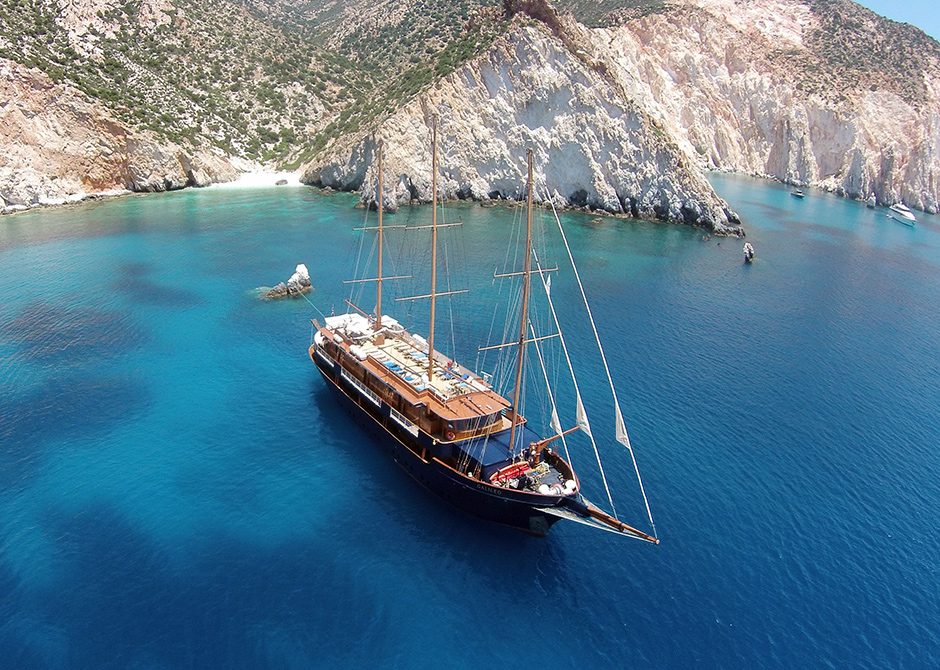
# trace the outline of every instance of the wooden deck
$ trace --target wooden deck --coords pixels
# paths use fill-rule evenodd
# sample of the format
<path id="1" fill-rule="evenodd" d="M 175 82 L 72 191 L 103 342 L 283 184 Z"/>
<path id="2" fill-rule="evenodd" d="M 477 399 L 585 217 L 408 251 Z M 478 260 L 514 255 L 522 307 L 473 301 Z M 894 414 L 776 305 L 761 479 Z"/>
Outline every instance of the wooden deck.
<path id="1" fill-rule="evenodd" d="M 349 314 L 342 317 L 328 317 L 326 326 L 321 326 L 320 331 L 325 338 L 339 346 L 360 361 L 361 365 L 374 376 L 389 385 L 411 405 L 424 403 L 433 413 L 448 421 L 460 421 L 494 414 L 510 406 L 510 402 L 498 394 L 487 383 L 467 369 L 448 359 L 438 352 L 434 352 L 434 375 L 429 381 L 427 374 L 427 344 L 400 328 L 383 329 L 382 333 L 375 333 L 370 319 L 356 314 Z M 397 322 L 388 318 L 389 323 L 397 327 Z"/>

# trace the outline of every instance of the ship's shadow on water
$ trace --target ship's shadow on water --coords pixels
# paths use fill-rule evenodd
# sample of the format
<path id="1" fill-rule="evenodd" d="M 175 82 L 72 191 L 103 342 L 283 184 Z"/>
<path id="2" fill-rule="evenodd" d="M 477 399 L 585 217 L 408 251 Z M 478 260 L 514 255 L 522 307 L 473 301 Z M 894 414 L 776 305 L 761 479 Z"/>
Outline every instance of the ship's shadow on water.
<path id="1" fill-rule="evenodd" d="M 437 583 L 457 605 L 462 588 L 500 593 L 500 599 L 521 603 L 547 596 L 554 601 L 578 599 L 577 588 L 563 569 L 568 559 L 556 543 L 469 517 L 420 487 L 396 465 L 367 429 L 334 420 L 346 413 L 322 382 L 311 374 L 304 398 L 323 420 L 322 434 L 295 448 L 313 450 L 316 462 L 330 473 L 331 488 L 346 482 L 353 495 L 326 503 L 315 525 L 304 524 L 305 509 L 296 514 L 299 530 L 286 536 L 277 530 L 246 535 L 221 523 L 202 524 L 197 531 L 168 540 L 133 522 L 117 503 L 98 503 L 41 516 L 43 534 L 54 539 L 56 555 L 69 558 L 58 582 L 27 586 L 0 561 L 0 592 L 6 594 L 0 606 L 0 659 L 15 668 L 82 667 L 111 668 L 140 667 L 363 667 L 400 656 L 413 628 L 441 633 L 439 617 L 454 617 L 421 600 L 426 583 Z M 167 509 L 165 523 L 188 527 L 185 507 Z M 399 582 L 400 598 L 388 599 L 389 583 Z M 319 491 L 311 490 L 307 502 L 316 508 Z M 511 571 L 515 576 L 507 581 L 507 566 L 525 566 Z"/>
<path id="2" fill-rule="evenodd" d="M 398 533 L 404 529 L 415 540 L 437 548 L 446 547 L 448 556 L 461 564 L 461 571 L 476 574 L 479 579 L 501 589 L 505 594 L 506 588 L 504 566 L 519 562 L 533 568 L 530 579 L 513 581 L 520 597 L 530 597 L 534 583 L 545 593 L 565 590 L 566 574 L 562 567 L 566 562 L 564 547 L 553 541 L 553 530 L 545 537 L 536 537 L 514 528 L 477 518 L 447 502 L 415 480 L 393 460 L 387 445 L 382 443 L 383 436 L 360 420 L 353 421 L 345 409 L 317 375 L 309 387 L 310 404 L 318 408 L 323 421 L 319 428 L 323 433 L 320 449 L 330 449 L 332 453 L 320 453 L 321 460 L 340 461 L 354 479 L 360 494 L 352 499 L 352 508 L 343 510 L 336 522 L 346 524 L 361 524 L 363 534 L 375 527 L 395 528 Z M 487 557 L 486 561 L 478 560 L 482 551 Z M 389 543 L 395 542 L 396 538 L 388 537 Z M 397 538 L 398 543 L 407 538 Z"/>

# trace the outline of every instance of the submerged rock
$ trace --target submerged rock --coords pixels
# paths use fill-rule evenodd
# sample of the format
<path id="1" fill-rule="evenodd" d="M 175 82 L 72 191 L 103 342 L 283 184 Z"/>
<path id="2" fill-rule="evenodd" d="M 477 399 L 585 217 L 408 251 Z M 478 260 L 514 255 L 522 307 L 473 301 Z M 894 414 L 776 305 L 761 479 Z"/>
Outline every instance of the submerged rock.
<path id="1" fill-rule="evenodd" d="M 286 297 L 297 297 L 311 290 L 312 285 L 309 273 L 307 267 L 303 264 L 297 264 L 295 271 L 288 281 L 279 283 L 264 294 L 264 299 L 278 299 Z"/>

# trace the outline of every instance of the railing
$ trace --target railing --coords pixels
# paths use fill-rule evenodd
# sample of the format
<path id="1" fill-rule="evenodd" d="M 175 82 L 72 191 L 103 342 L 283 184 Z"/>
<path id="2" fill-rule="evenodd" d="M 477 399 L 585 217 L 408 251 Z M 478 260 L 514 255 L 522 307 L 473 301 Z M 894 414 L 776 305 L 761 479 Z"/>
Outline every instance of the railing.
<path id="1" fill-rule="evenodd" d="M 369 389 L 361 382 L 350 374 L 344 369 L 341 372 L 341 377 L 350 383 L 360 391 L 365 397 L 373 402 L 377 406 L 381 406 L 381 399 L 376 393 Z"/>
<path id="2" fill-rule="evenodd" d="M 418 427 L 405 416 L 393 408 L 390 408 L 390 412 L 391 418 L 397 422 L 411 434 L 416 437 L 418 436 Z"/>
<path id="3" fill-rule="evenodd" d="M 324 354 L 320 347 L 315 348 L 315 353 L 328 365 L 332 366 L 335 363 L 325 354 Z"/>

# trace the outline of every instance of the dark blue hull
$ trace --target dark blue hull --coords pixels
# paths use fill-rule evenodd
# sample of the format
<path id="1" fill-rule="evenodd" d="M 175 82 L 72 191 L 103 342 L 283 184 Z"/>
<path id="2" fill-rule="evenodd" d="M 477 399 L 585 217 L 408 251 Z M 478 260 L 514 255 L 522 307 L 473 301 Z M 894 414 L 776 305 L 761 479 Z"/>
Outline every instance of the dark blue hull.
<path id="1" fill-rule="evenodd" d="M 467 477 L 448 466 L 440 457 L 446 457 L 447 444 L 436 443 L 427 435 L 420 432 L 416 437 L 390 418 L 390 408 L 384 404 L 378 405 L 366 399 L 340 376 L 338 366 L 321 358 L 315 354 L 311 358 L 340 403 L 354 419 L 377 434 L 378 442 L 389 451 L 396 463 L 416 481 L 454 506 L 476 517 L 510 526 L 537 535 L 544 535 L 559 518 L 540 510 L 545 507 L 566 506 L 566 501 L 561 497 L 537 495 L 493 486 Z M 366 422 L 362 421 L 366 416 L 371 420 Z"/>

